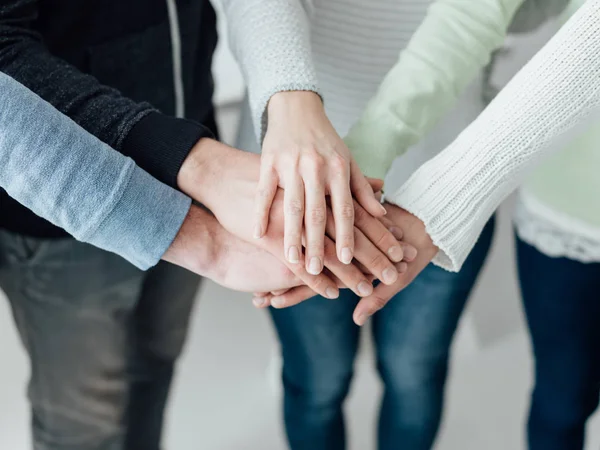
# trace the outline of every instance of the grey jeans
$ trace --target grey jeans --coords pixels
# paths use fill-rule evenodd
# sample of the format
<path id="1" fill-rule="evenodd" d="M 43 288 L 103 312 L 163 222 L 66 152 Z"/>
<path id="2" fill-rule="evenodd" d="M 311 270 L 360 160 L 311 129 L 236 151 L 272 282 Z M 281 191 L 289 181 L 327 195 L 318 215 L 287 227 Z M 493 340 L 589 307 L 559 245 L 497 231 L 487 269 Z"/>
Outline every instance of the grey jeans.
<path id="1" fill-rule="evenodd" d="M 31 361 L 31 376 L 28 393 L 31 405 L 34 448 L 38 450 L 154 450 L 160 447 L 163 417 L 176 359 L 180 355 L 187 333 L 189 320 L 200 278 L 186 270 L 163 262 L 146 273 L 141 271 L 117 256 L 71 239 L 46 240 L 29 238 L 0 230 L 0 287 L 8 296 L 18 331 Z"/>

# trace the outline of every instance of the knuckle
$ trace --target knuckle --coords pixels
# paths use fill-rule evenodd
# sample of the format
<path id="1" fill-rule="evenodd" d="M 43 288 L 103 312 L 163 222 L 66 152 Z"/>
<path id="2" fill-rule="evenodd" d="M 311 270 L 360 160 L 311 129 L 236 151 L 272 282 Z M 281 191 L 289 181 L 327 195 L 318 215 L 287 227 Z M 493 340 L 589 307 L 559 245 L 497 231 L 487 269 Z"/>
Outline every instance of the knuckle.
<path id="1" fill-rule="evenodd" d="M 387 299 L 386 301 L 383 297 L 376 295 L 374 295 L 372 299 L 372 303 L 374 307 L 372 312 L 375 312 L 381 310 L 387 303 Z"/>
<path id="2" fill-rule="evenodd" d="M 324 277 L 318 277 L 314 278 L 314 281 L 312 282 L 310 287 L 316 292 L 324 292 L 326 288 L 326 284 L 327 284 Z"/>
<path id="3" fill-rule="evenodd" d="M 343 175 L 347 175 L 349 171 L 349 162 L 343 157 L 336 153 L 330 157 L 329 162 L 329 166 L 332 172 L 336 175 L 342 176 Z"/>
<path id="4" fill-rule="evenodd" d="M 339 207 L 339 212 L 338 210 L 339 215 L 342 219 L 349 220 L 354 220 L 355 214 L 354 206 L 352 202 L 344 201 Z"/>
<path id="5" fill-rule="evenodd" d="M 382 268 L 385 264 L 385 259 L 381 253 L 378 253 L 378 254 L 371 258 L 369 263 L 369 267 L 373 269 L 380 268 Z"/>
<path id="6" fill-rule="evenodd" d="M 307 251 L 307 252 L 311 257 L 314 256 L 320 256 L 324 253 L 326 244 L 325 244 L 323 240 L 316 239 L 312 239 L 314 240 L 309 241 L 306 247 Z"/>
<path id="7" fill-rule="evenodd" d="M 311 209 L 309 216 L 310 223 L 313 225 L 321 226 L 321 225 L 325 224 L 326 218 L 326 209 L 323 207 L 316 207 Z"/>
<path id="8" fill-rule="evenodd" d="M 378 235 L 373 242 L 377 247 L 382 248 L 386 247 L 386 244 L 391 244 L 393 241 L 393 237 L 392 235 L 387 233 L 388 232 L 383 232 Z"/>
<path id="9" fill-rule="evenodd" d="M 271 191 L 272 193 L 271 189 L 264 187 L 262 187 L 257 190 L 257 195 L 262 201 L 266 201 L 269 197 L 270 199 Z"/>
<path id="10" fill-rule="evenodd" d="M 280 162 L 283 167 L 294 172 L 296 172 L 299 165 L 299 161 L 298 152 L 285 152 L 280 158 Z"/>
<path id="11" fill-rule="evenodd" d="M 304 206 L 302 202 L 300 200 L 294 199 L 288 202 L 285 209 L 286 209 L 285 213 L 288 215 L 295 217 L 301 217 L 303 214 L 303 210 Z"/>
<path id="12" fill-rule="evenodd" d="M 343 246 L 350 246 L 354 244 L 355 238 L 354 234 L 342 234 L 338 236 L 336 236 L 336 241 L 337 243 L 342 245 Z"/>
<path id="13" fill-rule="evenodd" d="M 324 157 L 320 154 L 314 149 L 307 151 L 303 162 L 307 170 L 316 173 L 321 173 L 326 162 Z"/>

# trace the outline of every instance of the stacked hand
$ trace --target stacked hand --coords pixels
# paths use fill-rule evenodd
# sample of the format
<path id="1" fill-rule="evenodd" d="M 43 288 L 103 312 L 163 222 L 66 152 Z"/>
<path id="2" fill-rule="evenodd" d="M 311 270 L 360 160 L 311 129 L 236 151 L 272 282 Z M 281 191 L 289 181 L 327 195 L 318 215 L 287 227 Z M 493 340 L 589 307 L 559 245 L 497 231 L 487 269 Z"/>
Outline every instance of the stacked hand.
<path id="1" fill-rule="evenodd" d="M 269 105 L 269 119 L 262 160 L 259 156 L 234 149 L 211 139 L 201 139 L 184 162 L 178 178 L 179 188 L 211 211 L 194 206 L 165 258 L 233 289 L 262 293 L 255 296 L 254 303 L 258 306 L 289 307 L 317 294 L 333 299 L 338 297 L 340 287 L 349 288 L 362 298 L 353 314 L 355 322 L 361 325 L 396 293 L 408 284 L 429 262 L 437 252 L 421 221 L 407 212 L 391 205 L 381 206 L 374 193 L 382 188 L 382 182 L 365 178 L 325 115 L 320 99 L 313 93 L 289 92 L 274 95 Z M 381 282 L 373 289 L 375 278 Z"/>
<path id="2" fill-rule="evenodd" d="M 344 264 L 337 258 L 334 241 L 324 234 L 324 262 L 327 272 L 314 275 L 308 272 L 304 264 L 289 262 L 284 253 L 284 243 L 283 191 L 277 190 L 270 213 L 271 224 L 265 236 L 257 241 L 254 237 L 251 218 L 254 210 L 254 198 L 258 185 L 260 158 L 256 155 L 239 151 L 214 141 L 206 140 L 199 143 L 189 156 L 190 162 L 185 165 L 180 174 L 180 188 L 211 210 L 221 225 L 233 235 L 274 255 L 305 284 L 315 292 L 330 298 L 338 297 L 338 284 L 350 288 L 360 296 L 369 296 L 373 291 L 371 274 L 387 285 L 395 283 L 399 275 L 393 264 L 401 261 L 408 246 L 398 242 L 382 223 L 365 212 L 357 203 L 352 203 L 358 217 L 352 232 L 356 244 L 354 264 Z M 325 215 L 329 214 L 328 226 L 331 237 L 335 239 L 336 230 L 331 213 L 326 210 Z M 415 250 L 408 249 L 409 254 Z"/>
<path id="3" fill-rule="evenodd" d="M 402 240 L 411 257 L 406 257 L 404 262 L 400 262 L 396 266 L 400 268 L 400 273 L 396 282 L 390 285 L 380 284 L 375 288 L 372 294 L 361 299 L 355 309 L 353 316 L 355 323 L 362 326 L 368 318 L 384 307 L 390 299 L 412 282 L 415 278 L 431 261 L 439 249 L 434 245 L 426 231 L 422 221 L 413 215 L 399 207 L 386 203 L 385 207 L 388 214 L 381 221 L 397 238 Z M 255 295 L 255 303 L 262 306 L 275 305 L 279 307 L 290 307 L 314 296 L 315 292 L 306 286 L 300 286 L 279 292 L 272 293 L 260 293 Z"/>

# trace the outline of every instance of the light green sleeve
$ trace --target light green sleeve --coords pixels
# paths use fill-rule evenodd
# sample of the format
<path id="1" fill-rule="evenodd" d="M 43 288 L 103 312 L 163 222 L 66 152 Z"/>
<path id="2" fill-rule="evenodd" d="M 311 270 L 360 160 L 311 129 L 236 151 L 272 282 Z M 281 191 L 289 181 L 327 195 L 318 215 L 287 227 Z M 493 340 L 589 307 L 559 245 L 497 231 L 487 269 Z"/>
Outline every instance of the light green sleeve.
<path id="1" fill-rule="evenodd" d="M 437 0 L 431 6 L 426 17 L 395 65 L 387 75 L 361 117 L 349 132 L 346 142 L 364 173 L 369 176 L 383 178 L 390 167 L 394 159 L 420 140 L 455 103 L 460 95 L 490 59 L 491 53 L 502 45 L 513 16 L 524 0 Z"/>

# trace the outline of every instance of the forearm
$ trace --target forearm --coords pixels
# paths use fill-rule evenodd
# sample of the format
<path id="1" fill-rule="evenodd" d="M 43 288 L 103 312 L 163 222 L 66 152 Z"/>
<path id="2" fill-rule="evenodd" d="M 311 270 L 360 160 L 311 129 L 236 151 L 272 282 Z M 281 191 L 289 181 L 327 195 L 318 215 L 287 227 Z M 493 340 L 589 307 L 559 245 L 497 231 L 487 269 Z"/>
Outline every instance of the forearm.
<path id="1" fill-rule="evenodd" d="M 390 200 L 414 214 L 424 222 L 434 242 L 441 250 L 435 261 L 447 269 L 458 270 L 476 241 L 484 225 L 503 199 L 517 187 L 529 170 L 553 150 L 562 148 L 571 140 L 600 118 L 600 33 L 600 0 L 588 0 L 565 26 L 514 78 L 472 125 L 467 128 L 448 148 L 420 168 Z"/>
<path id="2" fill-rule="evenodd" d="M 78 239 L 122 256 L 140 268 L 145 269 L 157 263 L 172 242 L 190 206 L 190 200 L 184 195 L 161 183 L 136 166 L 132 160 L 123 156 L 91 135 L 39 97 L 6 75 L 0 74 L 0 186 L 19 202 L 43 218 L 64 229 Z"/>
<path id="3" fill-rule="evenodd" d="M 420 140 L 455 103 L 460 95 L 490 59 L 491 53 L 501 45 L 515 12 L 524 0 L 437 0 L 431 6 L 426 17 L 395 65 L 387 75 L 361 117 L 348 134 L 346 141 L 364 173 L 369 176 L 383 178 L 394 159 Z"/>
<path id="4" fill-rule="evenodd" d="M 267 105 L 271 97 L 278 92 L 295 90 L 318 92 L 318 84 L 311 53 L 308 18 L 300 0 L 222 0 L 228 24 L 231 48 L 238 61 L 247 82 L 250 102 L 257 138 L 262 142 L 266 131 L 267 119 Z"/>
<path id="5" fill-rule="evenodd" d="M 42 42 L 41 37 L 31 27 L 38 14 L 39 0 L 12 0 L 3 2 L 0 8 L 0 71 L 4 72 L 37 94 L 90 133 L 121 153 L 134 159 L 139 166 L 161 181 L 175 187 L 177 172 L 194 143 L 202 136 L 209 136 L 210 132 L 200 125 L 166 116 L 154 110 L 149 104 L 136 102 L 124 96 L 116 90 L 102 84 L 93 76 L 83 73 L 59 58 L 52 55 Z"/>

